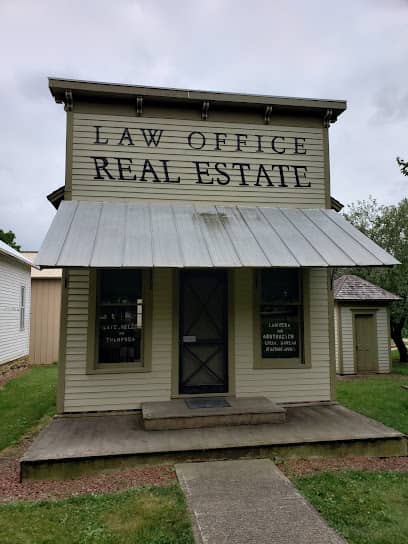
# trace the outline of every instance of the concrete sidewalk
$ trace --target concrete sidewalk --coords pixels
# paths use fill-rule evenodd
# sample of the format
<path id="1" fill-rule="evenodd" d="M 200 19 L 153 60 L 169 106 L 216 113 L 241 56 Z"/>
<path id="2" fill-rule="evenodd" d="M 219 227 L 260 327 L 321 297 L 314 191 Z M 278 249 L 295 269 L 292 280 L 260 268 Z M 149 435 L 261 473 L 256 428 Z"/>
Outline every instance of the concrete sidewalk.
<path id="1" fill-rule="evenodd" d="M 219 461 L 196 463 L 184 463 L 176 465 L 176 470 L 179 481 L 186 494 L 190 509 L 193 513 L 197 539 L 204 544 L 345 544 L 345 542 L 333 529 L 329 528 L 317 512 L 300 494 L 292 484 L 269 459 L 253 460 Z"/>

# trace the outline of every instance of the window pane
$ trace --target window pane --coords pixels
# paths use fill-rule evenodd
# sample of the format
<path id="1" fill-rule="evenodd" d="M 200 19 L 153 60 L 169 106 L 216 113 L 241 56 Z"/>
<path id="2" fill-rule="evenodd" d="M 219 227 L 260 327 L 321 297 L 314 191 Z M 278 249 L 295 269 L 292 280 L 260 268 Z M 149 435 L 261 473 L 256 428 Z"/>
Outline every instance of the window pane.
<path id="1" fill-rule="evenodd" d="M 21 285 L 20 300 L 20 330 L 24 330 L 25 326 L 25 287 Z"/>
<path id="2" fill-rule="evenodd" d="M 273 270 L 261 270 L 261 302 L 264 304 L 275 302 L 282 302 L 295 303 L 299 302 L 299 271 L 296 269 L 277 269 Z"/>
<path id="3" fill-rule="evenodd" d="M 142 342 L 143 309 L 142 288 L 142 279 L 140 271 L 130 270 L 108 270 L 100 272 L 100 290 L 98 299 L 97 318 L 97 328 L 99 352 L 98 363 L 113 363 L 136 362 L 141 360 Z"/>
<path id="4" fill-rule="evenodd" d="M 102 304 L 123 303 L 136 303 L 138 298 L 141 298 L 142 294 L 142 287 L 141 272 L 134 270 L 105 270 L 100 272 L 101 276 L 100 287 L 100 299 Z"/>
<path id="5" fill-rule="evenodd" d="M 275 312 L 263 315 L 261 315 L 261 335 L 262 357 L 267 358 L 295 358 L 300 357 L 301 352 L 300 347 L 301 343 L 300 324 L 299 308 L 294 306 L 285 308 L 277 308 Z"/>
<path id="6" fill-rule="evenodd" d="M 261 295 L 260 308 L 261 348 L 262 358 L 287 358 L 298 359 L 302 357 L 302 306 L 300 286 L 300 274 L 298 269 L 275 269 L 261 271 Z"/>

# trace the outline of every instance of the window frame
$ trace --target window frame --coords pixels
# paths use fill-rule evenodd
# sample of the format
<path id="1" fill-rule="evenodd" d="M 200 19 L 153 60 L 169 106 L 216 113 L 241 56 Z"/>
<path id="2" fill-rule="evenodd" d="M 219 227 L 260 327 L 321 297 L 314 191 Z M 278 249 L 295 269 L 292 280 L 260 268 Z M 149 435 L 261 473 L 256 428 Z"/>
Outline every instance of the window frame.
<path id="1" fill-rule="evenodd" d="M 26 296 L 26 289 L 25 285 L 21 285 L 20 288 L 20 303 L 19 314 L 20 320 L 20 331 L 24 331 L 25 329 L 25 312 L 26 304 L 25 306 Z"/>
<path id="2" fill-rule="evenodd" d="M 299 287 L 301 312 L 300 319 L 301 334 L 300 357 L 268 357 L 266 358 L 262 356 L 261 338 L 261 297 L 262 293 L 261 284 L 261 274 L 262 270 L 258 269 L 254 271 L 254 290 L 253 321 L 254 327 L 253 331 L 254 345 L 254 368 L 257 369 L 303 369 L 311 367 L 311 361 L 310 352 L 311 346 L 309 309 L 310 305 L 309 294 L 309 272 L 305 269 L 299 269 Z M 280 303 L 276 306 L 286 306 Z"/>
<path id="3" fill-rule="evenodd" d="M 98 350 L 98 338 L 97 325 L 98 327 L 97 312 L 98 293 L 100 282 L 100 273 L 106 270 L 113 270 L 109 268 L 91 270 L 89 274 L 89 299 L 88 322 L 88 352 L 86 374 L 115 374 L 135 372 L 147 372 L 151 371 L 151 354 L 152 344 L 151 340 L 152 318 L 152 275 L 147 270 L 135 269 L 131 269 L 137 272 L 141 272 L 142 280 L 143 322 L 141 344 L 141 360 L 136 362 L 101 363 L 97 360 Z"/>

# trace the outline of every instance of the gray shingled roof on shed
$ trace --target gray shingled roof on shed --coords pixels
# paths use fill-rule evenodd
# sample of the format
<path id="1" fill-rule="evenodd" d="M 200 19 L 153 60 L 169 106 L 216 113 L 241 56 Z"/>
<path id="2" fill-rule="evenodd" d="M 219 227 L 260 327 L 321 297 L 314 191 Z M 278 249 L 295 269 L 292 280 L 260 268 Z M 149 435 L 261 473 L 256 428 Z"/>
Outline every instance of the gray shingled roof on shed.
<path id="1" fill-rule="evenodd" d="M 397 300 L 400 300 L 400 297 L 355 275 L 344 275 L 334 281 L 334 299 L 337 301 L 368 301 L 389 302 Z"/>

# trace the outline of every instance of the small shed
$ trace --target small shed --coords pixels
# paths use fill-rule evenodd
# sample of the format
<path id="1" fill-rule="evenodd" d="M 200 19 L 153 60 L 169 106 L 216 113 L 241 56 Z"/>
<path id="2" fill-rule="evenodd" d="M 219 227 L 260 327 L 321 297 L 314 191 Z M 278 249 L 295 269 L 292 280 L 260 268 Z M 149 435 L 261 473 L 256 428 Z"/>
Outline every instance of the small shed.
<path id="1" fill-rule="evenodd" d="M 338 374 L 386 373 L 390 372 L 391 365 L 390 348 L 390 313 L 389 306 L 392 301 L 400 300 L 398 296 L 383 289 L 355 275 L 344 275 L 334 281 L 334 303 L 336 368 Z"/>
<path id="2" fill-rule="evenodd" d="M 32 267 L 31 272 L 31 324 L 30 339 L 29 362 L 32 364 L 46 364 L 58 361 L 60 316 L 61 310 L 61 286 L 62 270 L 59 268 L 53 268 L 42 270 Z M 29 252 L 22 252 L 29 259 L 33 262 L 38 252 L 33 251 Z"/>
<path id="3" fill-rule="evenodd" d="M 0 241 L 0 367 L 8 363 L 27 359 L 29 351 L 30 317 L 30 302 L 31 298 L 30 275 L 32 262 L 17 251 L 2 241 Z"/>

